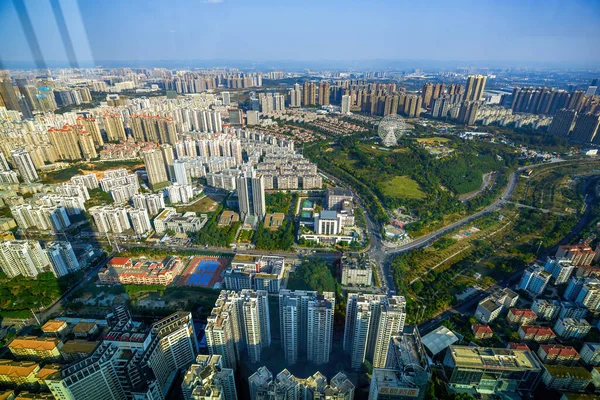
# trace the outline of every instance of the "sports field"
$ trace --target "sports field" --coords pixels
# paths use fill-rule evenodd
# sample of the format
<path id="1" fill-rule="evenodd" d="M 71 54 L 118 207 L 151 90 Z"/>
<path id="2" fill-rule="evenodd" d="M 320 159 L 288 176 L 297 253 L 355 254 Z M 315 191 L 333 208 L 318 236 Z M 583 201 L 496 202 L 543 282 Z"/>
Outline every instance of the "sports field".
<path id="1" fill-rule="evenodd" d="M 227 259 L 216 257 L 210 257 L 195 257 L 189 264 L 178 281 L 177 286 L 191 286 L 211 288 L 218 282 L 220 282 L 222 273 L 228 263 Z"/>

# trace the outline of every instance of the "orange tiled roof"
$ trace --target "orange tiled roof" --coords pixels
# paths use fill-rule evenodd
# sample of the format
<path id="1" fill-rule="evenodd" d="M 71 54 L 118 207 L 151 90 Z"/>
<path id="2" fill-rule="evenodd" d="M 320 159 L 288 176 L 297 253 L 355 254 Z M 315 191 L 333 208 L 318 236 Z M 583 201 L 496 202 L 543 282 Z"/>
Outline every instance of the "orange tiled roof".
<path id="1" fill-rule="evenodd" d="M 61 329 L 62 328 L 66 327 L 66 322 L 58 320 L 49 320 L 41 328 L 43 332 L 55 332 Z"/>
<path id="2" fill-rule="evenodd" d="M 29 349 L 37 351 L 43 351 L 52 350 L 56 348 L 60 342 L 60 340 L 55 338 L 49 338 L 27 337 L 21 337 L 19 338 L 15 338 L 9 345 L 9 349 L 14 349 L 18 350 L 23 349 Z"/>
<path id="3" fill-rule="evenodd" d="M 33 373 L 39 365 L 35 362 L 20 362 L 8 360 L 2 360 L 0 363 L 0 375 L 9 377 L 14 378 L 26 377 Z"/>

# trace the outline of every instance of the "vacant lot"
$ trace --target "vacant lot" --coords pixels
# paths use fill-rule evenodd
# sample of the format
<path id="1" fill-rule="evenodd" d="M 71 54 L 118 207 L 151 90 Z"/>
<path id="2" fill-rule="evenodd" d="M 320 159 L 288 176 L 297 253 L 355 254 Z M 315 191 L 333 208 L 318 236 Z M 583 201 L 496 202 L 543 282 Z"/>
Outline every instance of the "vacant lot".
<path id="1" fill-rule="evenodd" d="M 177 207 L 177 212 L 198 212 L 203 213 L 216 211 L 215 210 L 219 204 L 207 196 L 205 196 L 191 205 L 183 207 Z"/>
<path id="2" fill-rule="evenodd" d="M 406 176 L 397 176 L 383 183 L 382 184 L 383 194 L 386 196 L 398 198 L 409 199 L 421 199 L 425 197 L 425 194 L 421 191 L 418 183 L 410 178 Z"/>
<path id="3" fill-rule="evenodd" d="M 441 137 L 425 137 L 421 138 L 417 138 L 416 141 L 420 143 L 445 143 L 450 141 L 450 139 Z"/>

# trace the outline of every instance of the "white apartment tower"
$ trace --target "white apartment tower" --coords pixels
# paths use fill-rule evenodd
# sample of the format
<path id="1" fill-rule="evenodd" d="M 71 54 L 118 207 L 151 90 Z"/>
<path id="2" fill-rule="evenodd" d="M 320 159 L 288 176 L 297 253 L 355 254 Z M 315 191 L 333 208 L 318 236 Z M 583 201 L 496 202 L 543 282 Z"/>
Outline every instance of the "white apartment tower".
<path id="1" fill-rule="evenodd" d="M 386 363 L 388 350 L 391 337 L 399 334 L 404 329 L 405 315 L 405 299 L 401 296 L 388 297 L 384 295 L 349 293 L 348 297 L 343 347 L 345 351 L 351 355 L 351 366 L 358 370 L 362 365 L 365 359 L 371 360 L 374 368 L 384 368 Z"/>
<path id="2" fill-rule="evenodd" d="M 236 182 L 238 191 L 239 204 L 241 219 L 244 220 L 248 217 L 251 216 L 261 219 L 265 216 L 266 212 L 265 197 L 265 188 L 264 181 L 262 176 L 257 176 L 256 171 L 252 170 L 245 172 L 243 176 L 237 178 Z"/>
<path id="3" fill-rule="evenodd" d="M 48 243 L 45 250 L 51 264 L 55 276 L 60 277 L 79 270 L 80 269 L 80 265 L 70 243 L 66 241 L 56 241 L 54 242 Z"/>
<path id="4" fill-rule="evenodd" d="M 28 151 L 24 149 L 20 148 L 11 150 L 11 155 L 13 164 L 18 170 L 20 174 L 22 180 L 26 183 L 30 183 L 39 180 L 39 177 L 36 170 L 30 155 Z"/>
<path id="5" fill-rule="evenodd" d="M 12 241 L 0 241 L 0 267 L 5 274 L 10 278 L 20 275 L 27 277 L 35 277 L 40 273 L 46 272 L 46 268 L 50 263 L 46 253 L 42 249 L 38 241 L 18 240 Z"/>

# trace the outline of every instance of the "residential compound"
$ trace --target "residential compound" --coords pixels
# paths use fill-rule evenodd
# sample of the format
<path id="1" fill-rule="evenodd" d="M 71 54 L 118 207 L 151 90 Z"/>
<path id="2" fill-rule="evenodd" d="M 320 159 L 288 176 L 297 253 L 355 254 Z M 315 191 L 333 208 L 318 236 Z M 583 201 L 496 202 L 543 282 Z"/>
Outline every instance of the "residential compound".
<path id="1" fill-rule="evenodd" d="M 497 318 L 502 311 L 514 306 L 517 302 L 519 295 L 507 288 L 495 292 L 478 303 L 475 313 L 475 317 L 482 323 L 487 324 Z"/>
<path id="2" fill-rule="evenodd" d="M 279 292 L 279 310 L 281 342 L 286 362 L 290 365 L 294 364 L 301 358 L 317 365 L 327 363 L 332 348 L 335 302 L 335 293 L 327 292 L 320 294 L 313 291 L 292 291 L 285 289 Z"/>
<path id="3" fill-rule="evenodd" d="M 238 400 L 233 369 L 224 367 L 221 355 L 198 355 L 195 361 L 186 372 L 183 379 L 182 386 L 184 400 L 209 399 L 232 400 Z"/>
<path id="4" fill-rule="evenodd" d="M 271 345 L 271 333 L 268 298 L 267 291 L 242 290 L 238 292 L 222 290 L 208 319 L 205 331 L 208 349 L 211 355 L 220 355 L 223 359 L 223 365 L 228 368 L 236 369 L 238 361 L 243 357 L 254 363 L 260 362 L 262 349 Z"/>
<path id="5" fill-rule="evenodd" d="M 74 272 L 80 269 L 80 264 L 69 242 L 61 241 L 47 242 L 43 250 L 39 242 L 26 240 L 14 240 L 12 241 L 0 241 L 0 269 L 10 278 L 20 275 L 24 277 L 35 278 L 39 273 L 51 272 L 58 277 Z"/>
<path id="6" fill-rule="evenodd" d="M 384 295 L 368 294 L 357 294 L 349 293 L 348 296 L 343 345 L 344 351 L 350 355 L 352 368 L 359 369 L 365 360 L 370 361 L 375 368 L 382 368 L 386 366 L 390 342 L 391 338 L 403 330 L 405 322 L 405 299 L 401 296 L 388 297 Z"/>
<path id="7" fill-rule="evenodd" d="M 177 312 L 153 324 L 148 328 L 133 322 L 126 309 L 120 308 L 108 317 L 112 321 L 109 331 L 103 337 L 102 343 L 88 356 L 47 377 L 45 381 L 51 393 L 58 399 L 103 400 L 107 398 L 126 400 L 130 396 L 142 399 L 164 399 L 172 386 L 176 375 L 180 372 L 187 370 L 194 361 L 198 352 L 198 346 L 190 312 Z"/>

